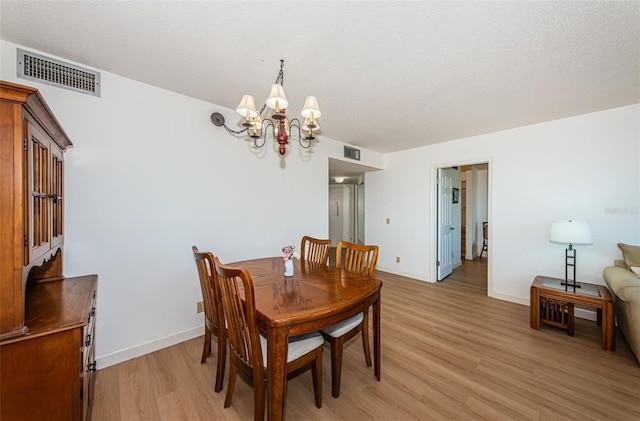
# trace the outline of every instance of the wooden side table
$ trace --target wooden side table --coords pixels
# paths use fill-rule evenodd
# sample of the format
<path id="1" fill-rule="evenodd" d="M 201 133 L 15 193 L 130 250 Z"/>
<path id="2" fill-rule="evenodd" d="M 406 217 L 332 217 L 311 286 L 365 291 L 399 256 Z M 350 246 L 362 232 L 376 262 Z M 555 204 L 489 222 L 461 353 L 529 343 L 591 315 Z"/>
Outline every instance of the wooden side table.
<path id="1" fill-rule="evenodd" d="M 532 329 L 540 330 L 540 316 L 541 300 L 554 300 L 566 303 L 571 306 L 578 304 L 597 309 L 597 325 L 601 327 L 602 350 L 615 351 L 614 309 L 612 297 L 605 286 L 581 282 L 582 288 L 576 288 L 575 293 L 572 287 L 565 288 L 562 284 L 563 280 L 539 275 L 535 277 L 530 289 L 530 324 Z M 571 324 L 570 333 L 574 333 L 572 315 L 567 322 Z"/>

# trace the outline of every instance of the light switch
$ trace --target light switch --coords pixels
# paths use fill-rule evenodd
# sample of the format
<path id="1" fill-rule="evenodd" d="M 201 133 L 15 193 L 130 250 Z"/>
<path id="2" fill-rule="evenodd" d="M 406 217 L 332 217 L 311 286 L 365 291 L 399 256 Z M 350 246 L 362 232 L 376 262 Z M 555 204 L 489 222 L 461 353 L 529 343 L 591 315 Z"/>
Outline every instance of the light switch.
<path id="1" fill-rule="evenodd" d="M 386 224 L 390 224 L 390 218 L 386 218 Z"/>

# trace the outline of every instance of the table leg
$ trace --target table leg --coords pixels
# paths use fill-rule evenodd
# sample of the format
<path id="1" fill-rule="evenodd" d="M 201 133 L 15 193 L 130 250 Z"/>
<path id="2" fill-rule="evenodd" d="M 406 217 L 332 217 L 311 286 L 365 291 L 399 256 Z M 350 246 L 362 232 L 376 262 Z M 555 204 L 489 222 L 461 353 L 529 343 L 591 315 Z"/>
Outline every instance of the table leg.
<path id="1" fill-rule="evenodd" d="M 530 325 L 532 329 L 540 330 L 540 308 L 539 293 L 538 289 L 532 286 L 530 289 Z"/>
<path id="2" fill-rule="evenodd" d="M 281 421 L 284 417 L 284 405 L 286 389 L 286 379 L 287 375 L 286 358 L 288 351 L 288 334 L 286 328 L 268 328 L 267 333 L 267 412 L 269 421 Z"/>
<path id="3" fill-rule="evenodd" d="M 603 304 L 602 313 L 602 324 L 601 328 L 602 332 L 602 348 L 609 351 L 615 351 L 615 322 L 614 309 L 613 302 L 608 302 Z"/>
<path id="4" fill-rule="evenodd" d="M 379 382 L 381 378 L 381 363 L 380 365 L 381 357 L 381 317 L 380 298 L 380 294 L 378 290 L 378 297 L 376 301 L 373 305 L 373 317 L 374 339 L 374 372 L 376 377 Z"/>

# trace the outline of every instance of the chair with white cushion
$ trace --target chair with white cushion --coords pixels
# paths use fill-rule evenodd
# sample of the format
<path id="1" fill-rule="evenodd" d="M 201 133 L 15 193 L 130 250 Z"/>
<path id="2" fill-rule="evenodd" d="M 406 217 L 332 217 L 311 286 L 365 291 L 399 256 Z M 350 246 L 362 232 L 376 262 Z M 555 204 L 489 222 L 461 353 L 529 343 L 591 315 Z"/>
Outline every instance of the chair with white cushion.
<path id="1" fill-rule="evenodd" d="M 226 397 L 224 407 L 230 407 L 234 390 L 236 377 L 238 369 L 253 379 L 254 393 L 254 420 L 263 420 L 267 363 L 267 339 L 259 332 L 253 283 L 252 278 L 247 269 L 222 265 L 216 257 L 215 266 L 221 293 L 223 310 L 226 318 L 230 352 L 230 370 Z M 321 408 L 322 404 L 322 347 L 324 340 L 322 336 L 316 332 L 290 337 L 288 343 L 287 366 L 287 373 L 298 369 L 306 365 L 311 364 L 316 407 Z M 241 291 L 244 291 L 244 303 Z"/>
<path id="2" fill-rule="evenodd" d="M 332 386 L 332 397 L 337 398 L 340 394 L 341 372 L 343 344 L 362 331 L 363 346 L 367 367 L 372 365 L 370 353 L 368 318 L 368 309 L 365 310 L 348 319 L 320 330 L 325 340 L 331 344 Z M 339 241 L 336 251 L 336 267 L 352 273 L 357 273 L 371 278 L 374 274 L 378 256 L 378 246 L 372 245 L 360 245 L 344 241 Z"/>

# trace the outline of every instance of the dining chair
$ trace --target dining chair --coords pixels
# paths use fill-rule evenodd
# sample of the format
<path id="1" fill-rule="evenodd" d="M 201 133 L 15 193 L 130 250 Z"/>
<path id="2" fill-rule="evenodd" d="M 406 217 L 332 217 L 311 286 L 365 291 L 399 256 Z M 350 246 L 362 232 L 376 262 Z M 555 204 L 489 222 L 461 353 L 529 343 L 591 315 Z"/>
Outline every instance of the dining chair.
<path id="1" fill-rule="evenodd" d="M 304 235 L 301 241 L 300 255 L 300 259 L 309 261 L 325 265 L 327 265 L 329 258 L 329 254 L 331 247 L 331 239 L 318 239 Z"/>
<path id="2" fill-rule="evenodd" d="M 214 259 L 215 266 L 221 293 L 222 305 L 226 319 L 230 351 L 230 371 L 224 407 L 228 408 L 231 404 L 238 369 L 253 379 L 254 395 L 254 420 L 264 420 L 265 387 L 267 368 L 267 338 L 259 332 L 252 277 L 247 269 L 222 265 L 218 258 Z M 315 332 L 289 337 L 286 369 L 288 373 L 310 364 L 311 367 L 316 407 L 321 408 L 322 404 L 322 346 L 324 342 L 323 336 Z M 244 302 L 241 298 L 244 292 Z"/>
<path id="3" fill-rule="evenodd" d="M 483 242 L 481 252 L 479 258 L 482 258 L 482 254 L 485 252 L 489 253 L 488 252 L 488 222 L 483 222 L 482 225 L 483 238 Z"/>
<path id="4" fill-rule="evenodd" d="M 201 359 L 201 363 L 205 362 L 207 358 L 211 353 L 211 338 L 212 334 L 216 336 L 218 349 L 217 356 L 217 365 L 214 391 L 218 392 L 222 391 L 226 357 L 226 331 L 222 307 L 220 299 L 220 293 L 214 268 L 214 257 L 212 253 L 208 252 L 200 252 L 194 244 L 192 249 L 198 272 L 203 299 L 204 306 L 205 330 L 203 351 Z"/>
<path id="5" fill-rule="evenodd" d="M 331 344 L 332 396 L 338 398 L 340 393 L 342 354 L 344 343 L 362 331 L 364 353 L 367 366 L 372 366 L 369 342 L 368 308 L 348 319 L 320 330 L 325 340 Z M 336 267 L 347 271 L 369 277 L 374 275 L 379 249 L 374 245 L 360 245 L 344 241 L 340 241 L 337 246 L 336 253 Z"/>

